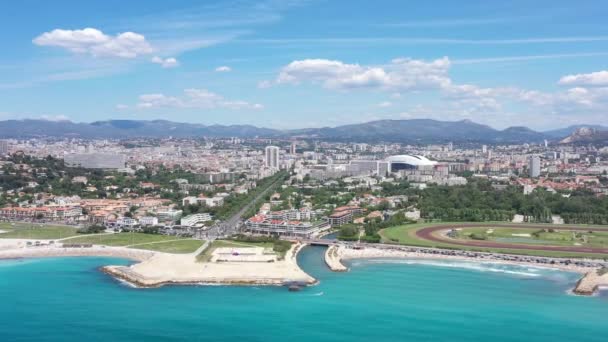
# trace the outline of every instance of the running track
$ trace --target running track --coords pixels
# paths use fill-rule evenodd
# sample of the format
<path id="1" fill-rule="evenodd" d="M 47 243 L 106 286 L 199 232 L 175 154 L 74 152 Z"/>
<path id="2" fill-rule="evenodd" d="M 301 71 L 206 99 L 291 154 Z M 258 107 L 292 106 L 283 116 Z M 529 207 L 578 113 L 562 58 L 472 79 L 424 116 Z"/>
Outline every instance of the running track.
<path id="1" fill-rule="evenodd" d="M 538 245 L 532 245 L 505 243 L 490 241 L 474 240 L 468 241 L 452 239 L 435 233 L 456 228 L 471 228 L 480 227 L 503 228 L 523 229 L 528 228 L 536 229 L 549 228 L 547 225 L 521 224 L 514 225 L 509 224 L 481 223 L 475 224 L 444 224 L 427 227 L 416 231 L 415 235 L 419 238 L 426 240 L 457 245 L 475 247 L 499 248 L 531 250 L 556 251 L 601 254 L 608 254 L 608 248 L 577 247 Z M 551 226 L 550 228 L 557 230 L 588 231 L 593 230 L 597 231 L 602 230 L 608 231 L 608 226 L 605 228 L 589 227 L 573 226 L 564 226 L 560 225 L 559 227 Z"/>

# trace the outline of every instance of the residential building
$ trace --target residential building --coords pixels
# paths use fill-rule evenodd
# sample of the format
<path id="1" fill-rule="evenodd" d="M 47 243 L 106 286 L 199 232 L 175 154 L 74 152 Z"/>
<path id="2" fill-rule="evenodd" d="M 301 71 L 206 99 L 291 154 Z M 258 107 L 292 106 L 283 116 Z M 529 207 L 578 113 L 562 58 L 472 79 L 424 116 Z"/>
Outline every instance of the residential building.
<path id="1" fill-rule="evenodd" d="M 280 151 L 279 147 L 275 146 L 267 146 L 265 149 L 265 166 L 272 169 L 278 169 L 279 167 L 279 159 Z"/>

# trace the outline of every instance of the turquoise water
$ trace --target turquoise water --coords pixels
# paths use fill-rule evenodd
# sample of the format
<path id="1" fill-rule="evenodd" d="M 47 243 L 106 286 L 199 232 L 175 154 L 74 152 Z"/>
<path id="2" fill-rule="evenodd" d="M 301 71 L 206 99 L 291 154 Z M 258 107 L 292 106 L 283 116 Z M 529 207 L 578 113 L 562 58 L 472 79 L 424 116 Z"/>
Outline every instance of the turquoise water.
<path id="1" fill-rule="evenodd" d="M 98 258 L 67 258 L 0 261 L 0 336 L 2 341 L 159 341 L 201 340 L 212 341 L 490 341 L 606 341 L 606 325 L 608 314 L 608 296 L 580 297 L 569 295 L 567 291 L 577 279 L 573 274 L 539 269 L 465 263 L 408 262 L 403 260 L 355 261 L 349 273 L 330 273 L 323 264 L 321 247 L 310 247 L 301 253 L 300 262 L 304 269 L 321 280 L 320 285 L 295 293 L 276 287 L 175 286 L 155 289 L 137 289 L 131 288 L 97 271 L 97 266 L 129 262 L 120 259 Z"/>

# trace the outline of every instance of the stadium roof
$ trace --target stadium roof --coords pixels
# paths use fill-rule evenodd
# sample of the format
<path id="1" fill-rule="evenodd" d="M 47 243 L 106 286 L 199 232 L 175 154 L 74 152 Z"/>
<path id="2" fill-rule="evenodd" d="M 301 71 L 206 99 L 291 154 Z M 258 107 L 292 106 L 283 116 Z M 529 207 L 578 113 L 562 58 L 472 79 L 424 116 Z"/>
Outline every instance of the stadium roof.
<path id="1" fill-rule="evenodd" d="M 438 162 L 432 161 L 425 157 L 416 155 L 397 155 L 395 156 L 389 156 L 386 160 L 391 163 L 400 163 L 412 165 L 417 166 L 431 166 L 436 164 Z"/>

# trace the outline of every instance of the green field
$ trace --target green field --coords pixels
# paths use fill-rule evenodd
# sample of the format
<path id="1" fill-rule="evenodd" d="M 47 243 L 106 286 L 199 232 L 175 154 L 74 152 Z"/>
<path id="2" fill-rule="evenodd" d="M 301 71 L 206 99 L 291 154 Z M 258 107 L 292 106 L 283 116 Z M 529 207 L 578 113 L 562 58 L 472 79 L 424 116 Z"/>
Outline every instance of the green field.
<path id="1" fill-rule="evenodd" d="M 554 257 L 569 257 L 608 258 L 608 255 L 603 256 L 598 254 L 554 251 L 531 250 L 493 248 L 475 247 L 463 246 L 454 244 L 424 240 L 419 238 L 415 234 L 416 231 L 435 224 L 422 223 L 418 224 L 405 225 L 387 228 L 380 231 L 383 243 L 401 244 L 403 245 L 427 247 L 479 251 L 502 253 Z M 498 228 L 503 230 L 504 234 L 521 233 L 526 233 L 527 229 L 520 229 Z M 477 228 L 466 228 L 469 229 L 477 229 L 484 232 L 489 228 L 493 228 L 490 222 L 487 227 Z M 452 223 L 448 222 L 444 222 L 440 224 L 462 224 L 463 222 Z M 608 235 L 608 231 L 600 233 Z M 604 229 L 608 229 L 608 227 L 601 227 Z M 530 231 L 537 231 L 537 229 L 533 229 Z"/>
<path id="2" fill-rule="evenodd" d="M 173 240 L 190 240 L 190 238 L 182 238 L 171 236 L 153 234 L 137 233 L 126 232 L 124 233 L 119 233 L 95 235 L 82 235 L 65 240 L 64 243 L 86 243 L 111 246 L 126 246 L 140 244 L 146 244 L 154 242 L 159 242 Z"/>
<path id="3" fill-rule="evenodd" d="M 188 239 L 184 239 L 180 240 L 161 242 L 156 242 L 138 245 L 133 246 L 131 248 L 148 250 L 169 253 L 182 254 L 191 253 L 195 251 L 203 245 L 204 241 L 200 240 Z"/>
<path id="4" fill-rule="evenodd" d="M 243 242 L 227 240 L 215 240 L 203 251 L 197 256 L 197 261 L 202 262 L 209 262 L 211 259 L 213 251 L 218 248 L 225 247 L 245 248 L 250 247 L 260 247 L 272 249 L 274 245 L 272 242 Z M 280 254 L 279 258 L 284 257 L 284 252 L 282 256 Z"/>
<path id="5" fill-rule="evenodd" d="M 608 246 L 608 231 L 591 230 L 587 232 L 575 232 L 566 230 L 528 229 L 496 228 L 480 228 L 464 228 L 458 232 L 458 238 L 467 240 L 474 239 L 482 239 L 491 241 L 537 245 L 542 245 L 569 246 L 575 247 L 579 246 L 603 248 Z M 529 236 L 522 236 L 522 234 L 527 235 Z"/>
<path id="6" fill-rule="evenodd" d="M 2 222 L 0 225 L 0 231 L 4 231 L 0 234 L 0 238 L 34 239 L 59 239 L 77 235 L 77 228 L 75 227 L 59 225 L 35 224 L 29 223 L 12 223 Z"/>

